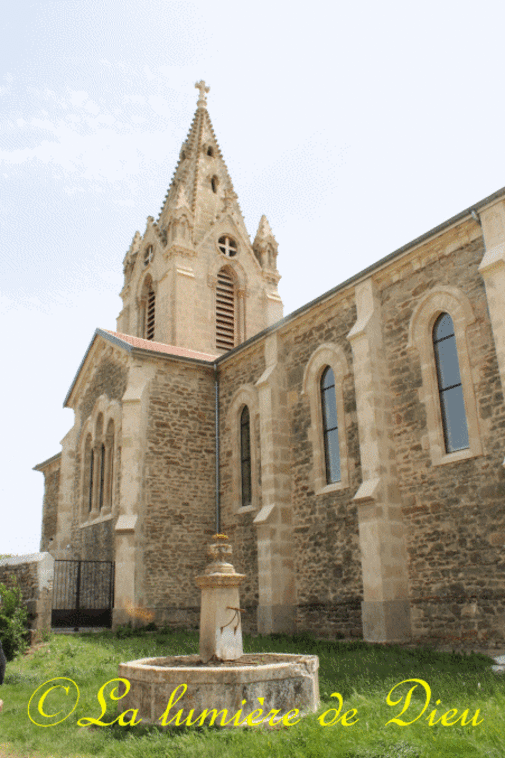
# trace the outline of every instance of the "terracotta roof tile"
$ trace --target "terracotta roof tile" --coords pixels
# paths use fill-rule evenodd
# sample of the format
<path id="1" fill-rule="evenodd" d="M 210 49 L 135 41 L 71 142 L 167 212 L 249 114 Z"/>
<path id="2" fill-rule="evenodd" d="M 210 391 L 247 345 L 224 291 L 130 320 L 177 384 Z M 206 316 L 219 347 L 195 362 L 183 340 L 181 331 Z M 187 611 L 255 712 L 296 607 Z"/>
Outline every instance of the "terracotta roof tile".
<path id="1" fill-rule="evenodd" d="M 130 335 L 119 333 L 104 329 L 104 331 L 138 349 L 144 349 L 152 352 L 156 352 L 210 362 L 214 362 L 218 356 L 216 355 L 199 352 L 189 349 L 166 344 L 152 341 Z"/>

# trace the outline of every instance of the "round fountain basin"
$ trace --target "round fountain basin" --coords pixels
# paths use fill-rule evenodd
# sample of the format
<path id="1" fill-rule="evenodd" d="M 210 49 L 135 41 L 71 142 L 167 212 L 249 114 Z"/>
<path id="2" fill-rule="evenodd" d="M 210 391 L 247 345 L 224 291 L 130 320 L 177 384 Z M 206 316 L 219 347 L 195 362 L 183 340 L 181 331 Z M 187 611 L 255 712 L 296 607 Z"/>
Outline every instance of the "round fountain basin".
<path id="1" fill-rule="evenodd" d="M 319 705 L 318 656 L 306 655 L 264 653 L 260 654 L 247 654 L 234 661 L 202 663 L 198 655 L 140 659 L 119 665 L 119 677 L 129 681 L 130 689 L 118 704 L 120 710 L 137 709 L 136 722 L 142 719 L 142 724 L 155 724 L 162 727 L 211 725 L 231 727 L 238 726 L 250 726 L 261 720 L 263 726 L 274 726 L 276 721 L 290 726 L 303 715 L 316 711 Z"/>

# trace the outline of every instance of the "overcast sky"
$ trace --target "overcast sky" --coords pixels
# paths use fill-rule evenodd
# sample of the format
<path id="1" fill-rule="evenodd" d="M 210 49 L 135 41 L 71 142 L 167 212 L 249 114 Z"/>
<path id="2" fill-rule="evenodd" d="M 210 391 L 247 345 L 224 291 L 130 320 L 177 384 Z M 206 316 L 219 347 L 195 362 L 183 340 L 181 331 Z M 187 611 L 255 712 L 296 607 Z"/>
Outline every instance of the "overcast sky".
<path id="1" fill-rule="evenodd" d="M 280 291 L 286 314 L 505 185 L 503 50 L 505 6 L 502 1 L 364 2 L 245 2 L 146 0 L 17 0 L 3 17 L 0 50 L 0 215 L 2 352 L 0 382 L 3 411 L 0 532 L 0 553 L 34 553 L 39 547 L 44 476 L 31 468 L 61 450 L 59 442 L 73 423 L 73 411 L 62 409 L 63 400 L 96 327 L 113 328 L 121 306 L 122 260 L 136 229 L 143 233 L 148 215 L 157 216 L 196 107 L 195 82 L 203 78 L 211 86 L 207 106 L 252 239 L 265 212 L 279 244 Z"/>

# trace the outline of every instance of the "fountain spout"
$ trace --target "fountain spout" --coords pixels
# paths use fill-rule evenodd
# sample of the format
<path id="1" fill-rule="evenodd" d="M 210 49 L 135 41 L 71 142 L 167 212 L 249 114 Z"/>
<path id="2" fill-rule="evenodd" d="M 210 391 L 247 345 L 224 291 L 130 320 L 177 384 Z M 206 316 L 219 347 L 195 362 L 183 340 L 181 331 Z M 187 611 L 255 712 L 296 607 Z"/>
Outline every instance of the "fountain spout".
<path id="1" fill-rule="evenodd" d="M 204 664 L 213 659 L 226 661 L 239 659 L 243 654 L 241 615 L 242 611 L 239 600 L 239 587 L 246 575 L 236 573 L 231 561 L 232 548 L 226 535 L 218 534 L 213 537 L 214 542 L 209 546 L 207 553 L 212 560 L 205 570 L 204 574 L 196 577 L 195 582 L 202 592 L 201 605 L 199 647 L 200 658 Z"/>

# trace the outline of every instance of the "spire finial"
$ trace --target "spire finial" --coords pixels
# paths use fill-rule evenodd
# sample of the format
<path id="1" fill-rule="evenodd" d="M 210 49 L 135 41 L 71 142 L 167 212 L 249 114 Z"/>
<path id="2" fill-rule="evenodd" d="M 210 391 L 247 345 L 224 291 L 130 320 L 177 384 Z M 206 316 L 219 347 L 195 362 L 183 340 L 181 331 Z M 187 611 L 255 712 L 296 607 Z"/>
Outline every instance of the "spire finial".
<path id="1" fill-rule="evenodd" d="M 200 80 L 199 82 L 195 83 L 195 88 L 199 89 L 199 93 L 200 92 L 197 104 L 198 107 L 206 107 L 207 103 L 206 98 L 206 93 L 210 92 L 210 87 L 206 85 L 204 81 Z"/>

